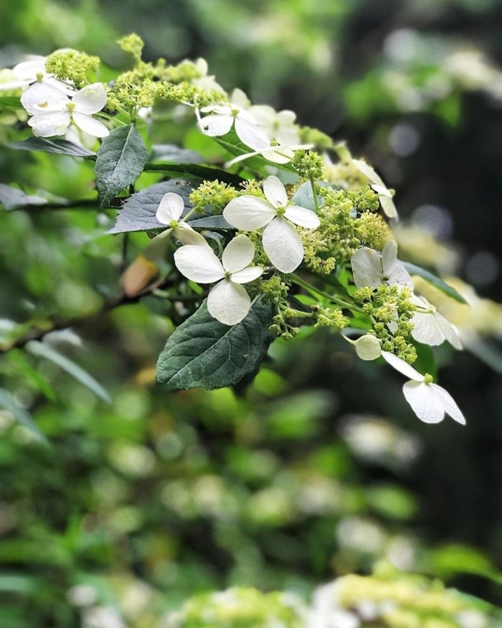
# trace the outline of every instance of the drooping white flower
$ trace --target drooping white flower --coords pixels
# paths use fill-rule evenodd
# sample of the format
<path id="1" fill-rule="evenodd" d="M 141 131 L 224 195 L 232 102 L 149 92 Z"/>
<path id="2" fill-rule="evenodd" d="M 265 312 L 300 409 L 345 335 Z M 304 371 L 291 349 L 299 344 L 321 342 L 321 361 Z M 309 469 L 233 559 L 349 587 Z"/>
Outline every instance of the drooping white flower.
<path id="1" fill-rule="evenodd" d="M 378 194 L 383 211 L 390 218 L 398 218 L 397 210 L 392 199 L 392 194 L 388 188 L 385 185 L 383 181 L 373 168 L 365 162 L 360 160 L 352 159 L 352 164 L 371 181 L 371 188 Z"/>
<path id="2" fill-rule="evenodd" d="M 32 116 L 28 122 L 36 136 L 45 137 L 51 137 L 57 135 L 64 135 L 69 125 L 73 123 L 86 133 L 95 137 L 106 137 L 109 133 L 107 127 L 101 122 L 91 117 L 106 106 L 107 94 L 103 84 L 99 83 L 88 85 L 77 92 L 71 97 L 48 84 L 41 82 L 36 82 L 25 91 L 21 97 L 21 102 L 25 108 Z"/>
<path id="3" fill-rule="evenodd" d="M 382 351 L 382 357 L 394 368 L 404 375 L 410 378 L 410 381 L 404 384 L 403 389 L 404 396 L 416 414 L 418 418 L 427 423 L 440 423 L 444 418 L 446 413 L 456 421 L 462 424 L 467 423 L 461 411 L 449 393 L 442 387 L 430 381 L 430 376 L 425 376 L 419 373 L 416 369 L 400 358 L 389 352 Z"/>
<path id="4" fill-rule="evenodd" d="M 249 111 L 254 117 L 268 136 L 269 140 L 275 141 L 284 146 L 292 145 L 296 145 L 300 143 L 300 136 L 298 127 L 295 123 L 296 115 L 293 111 L 287 110 L 283 110 L 278 112 L 272 107 L 268 105 L 254 105 L 250 107 Z"/>
<path id="5" fill-rule="evenodd" d="M 197 232 L 187 223 L 180 219 L 184 209 L 184 201 L 182 197 L 175 193 L 166 193 L 160 201 L 156 214 L 157 221 L 170 227 L 159 236 L 164 237 L 173 232 L 177 239 L 184 245 L 190 245 L 209 246 L 204 237 Z"/>
<path id="6" fill-rule="evenodd" d="M 403 287 L 413 288 L 413 284 L 410 276 L 404 267 L 397 263 L 397 243 L 393 240 L 389 240 L 386 244 L 381 254 L 376 251 L 367 247 L 363 247 L 354 254 L 351 259 L 354 281 L 355 285 L 359 288 L 366 287 L 376 288 L 383 283 Z"/>
<path id="7" fill-rule="evenodd" d="M 357 339 L 355 341 L 344 335 L 341 336 L 354 346 L 356 353 L 360 359 L 367 361 L 371 361 L 376 359 L 382 355 L 380 342 L 373 334 L 365 334 Z"/>
<path id="8" fill-rule="evenodd" d="M 433 346 L 442 344 L 446 340 L 454 347 L 460 351 L 462 348 L 462 344 L 453 325 L 443 316 L 438 312 L 436 308 L 425 299 L 414 295 L 410 300 L 418 307 L 413 316 L 410 322 L 414 325 L 411 335 L 418 341 Z"/>
<path id="9" fill-rule="evenodd" d="M 303 244 L 299 235 L 291 223 L 310 229 L 318 227 L 320 222 L 316 214 L 312 211 L 296 205 L 288 205 L 288 198 L 284 185 L 276 176 L 269 176 L 263 183 L 263 189 L 267 200 L 250 195 L 244 195 L 232 200 L 224 209 L 223 216 L 230 224 L 238 229 L 252 231 L 265 227 L 263 234 L 263 246 L 273 265 L 282 272 L 289 273 L 294 271 L 302 262 L 304 253 Z"/>
<path id="10" fill-rule="evenodd" d="M 208 311 L 214 318 L 227 325 L 233 325 L 241 321 L 248 313 L 251 306 L 251 299 L 242 285 L 258 278 L 263 272 L 262 268 L 250 266 L 254 256 L 254 245 L 246 235 L 239 235 L 230 242 L 223 252 L 221 262 L 208 246 L 188 245 L 180 247 L 174 254 L 175 263 L 178 269 L 184 276 L 193 281 L 204 284 L 218 282 L 211 290 L 208 296 L 207 303 Z"/>
<path id="11" fill-rule="evenodd" d="M 236 134 L 245 145 L 256 150 L 259 150 L 271 144 L 265 132 L 260 126 L 254 116 L 247 111 L 247 99 L 244 93 L 240 90 L 234 90 L 231 99 L 231 103 L 226 103 L 214 104 L 201 108 L 200 112 L 210 114 L 202 117 L 196 109 L 198 117 L 198 125 L 202 132 L 211 137 L 218 137 L 226 135 L 234 125 Z"/>

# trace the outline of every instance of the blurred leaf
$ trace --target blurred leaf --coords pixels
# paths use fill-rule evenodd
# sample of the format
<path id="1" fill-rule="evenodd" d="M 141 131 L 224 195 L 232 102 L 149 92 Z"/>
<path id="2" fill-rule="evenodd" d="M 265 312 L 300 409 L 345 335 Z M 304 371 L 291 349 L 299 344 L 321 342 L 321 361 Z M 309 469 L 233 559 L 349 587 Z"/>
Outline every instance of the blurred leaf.
<path id="1" fill-rule="evenodd" d="M 48 442 L 35 423 L 31 415 L 23 408 L 17 404 L 17 403 L 7 391 L 0 389 L 0 406 L 12 413 L 12 414 L 17 421 L 32 433 L 41 441 L 48 444 Z"/>
<path id="2" fill-rule="evenodd" d="M 108 206 L 113 198 L 124 189 L 133 184 L 142 172 L 148 157 L 148 150 L 141 135 L 134 126 L 126 126 L 115 129 L 104 140 L 98 152 L 95 167 L 96 183 L 101 205 Z"/>
<path id="3" fill-rule="evenodd" d="M 272 321 L 272 308 L 263 305 L 259 299 L 253 305 L 247 316 L 239 323 L 230 327 L 219 322 L 210 315 L 205 303 L 170 336 L 159 358 L 157 365 L 157 381 L 175 390 L 202 387 L 209 390 L 236 384 L 247 374 L 254 371 L 264 358 L 271 340 L 268 328 Z"/>
<path id="4" fill-rule="evenodd" d="M 67 155 L 69 156 L 87 158 L 95 158 L 96 154 L 82 146 L 73 143 L 67 140 L 61 139 L 50 139 L 38 137 L 33 137 L 26 140 L 9 144 L 10 148 L 33 151 L 40 151 L 48 153 Z"/>
<path id="5" fill-rule="evenodd" d="M 32 340 L 26 344 L 26 349 L 35 356 L 46 358 L 59 366 L 83 385 L 89 389 L 101 399 L 109 403 L 111 400 L 106 390 L 91 376 L 79 366 L 44 343 Z"/>
<path id="6" fill-rule="evenodd" d="M 47 199 L 38 196 L 28 195 L 18 188 L 9 186 L 4 184 L 0 184 L 0 203 L 3 204 L 6 210 L 10 210 L 18 207 L 22 207 L 28 205 L 42 205 L 47 203 Z"/>
<path id="7" fill-rule="evenodd" d="M 12 96 L 2 96 L 0 99 L 0 110 L 10 109 L 14 109 L 23 108 L 20 101 L 20 97 Z"/>
<path id="8" fill-rule="evenodd" d="M 152 145 L 152 152 L 150 158 L 153 161 L 164 161 L 184 164 L 193 163 L 200 163 L 204 161 L 203 157 L 200 154 L 193 150 L 184 149 L 172 144 L 168 144 L 164 145 Z"/>
<path id="9" fill-rule="evenodd" d="M 448 579 L 457 574 L 462 573 L 474 574 L 491 577 L 496 575 L 493 565 L 489 558 L 482 551 L 466 545 L 452 544 L 435 549 L 431 551 L 430 558 L 434 572 L 440 577 L 444 579 Z"/>
<path id="10" fill-rule="evenodd" d="M 130 297 L 141 293 L 152 281 L 158 274 L 158 269 L 157 265 L 142 255 L 138 255 L 135 260 L 131 263 L 121 276 L 120 282 L 125 294 Z"/>
<path id="11" fill-rule="evenodd" d="M 416 513 L 417 507 L 416 501 L 410 492 L 402 487 L 395 485 L 384 485 L 380 486 L 374 486 L 368 489 L 366 493 L 368 502 L 373 509 L 381 515 L 399 520 L 405 521 L 409 519 Z"/>
<path id="12" fill-rule="evenodd" d="M 410 275 L 417 275 L 430 283 L 447 295 L 460 303 L 465 304 L 467 303 L 463 297 L 457 292 L 457 290 L 432 273 L 420 267 L 408 262 L 399 261 L 399 263 L 406 268 Z"/>
<path id="13" fill-rule="evenodd" d="M 161 200 L 166 193 L 175 193 L 179 195 L 183 198 L 185 205 L 184 214 L 191 210 L 191 205 L 188 199 L 193 188 L 185 181 L 175 179 L 155 184 L 134 194 L 124 202 L 123 206 L 117 216 L 116 225 L 108 232 L 113 234 L 136 231 L 143 231 L 155 229 L 165 229 L 166 225 L 159 223 L 156 217 L 156 213 Z"/>

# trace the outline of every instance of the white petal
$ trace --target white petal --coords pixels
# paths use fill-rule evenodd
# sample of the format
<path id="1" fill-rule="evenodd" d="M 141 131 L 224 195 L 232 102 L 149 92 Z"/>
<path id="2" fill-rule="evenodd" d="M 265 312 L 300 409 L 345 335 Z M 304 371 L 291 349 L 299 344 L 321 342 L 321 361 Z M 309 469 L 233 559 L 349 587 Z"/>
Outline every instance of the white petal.
<path id="1" fill-rule="evenodd" d="M 69 111 L 55 111 L 36 115 L 35 115 L 27 122 L 32 128 L 35 135 L 41 137 L 51 137 L 57 135 L 64 135 L 65 132 L 71 121 Z"/>
<path id="2" fill-rule="evenodd" d="M 205 117 L 200 121 L 199 126 L 203 133 L 211 137 L 217 137 L 225 135 L 230 131 L 233 123 L 233 117 L 230 115 L 213 114 Z"/>
<path id="3" fill-rule="evenodd" d="M 249 113 L 246 117 L 242 111 L 235 119 L 235 131 L 240 140 L 246 145 L 256 150 L 262 149 L 269 144 L 269 140 L 266 134 L 252 117 Z"/>
<path id="4" fill-rule="evenodd" d="M 263 269 L 259 267 L 253 267 L 251 266 L 232 274 L 231 279 L 234 283 L 242 284 L 247 283 L 253 281 L 262 275 Z"/>
<path id="5" fill-rule="evenodd" d="M 213 283 L 223 278 L 225 273 L 222 265 L 220 261 L 209 247 L 194 245 L 187 245 L 179 248 L 174 254 L 175 263 L 179 271 L 186 277 L 191 280 L 201 283 Z"/>
<path id="6" fill-rule="evenodd" d="M 413 283 L 411 278 L 408 272 L 404 267 L 400 265 L 396 265 L 390 274 L 387 274 L 388 279 L 387 280 L 388 285 L 394 285 L 398 286 L 403 287 L 413 288 Z"/>
<path id="7" fill-rule="evenodd" d="M 367 247 L 363 247 L 354 254 L 351 259 L 354 281 L 355 285 L 359 288 L 366 287 L 376 288 L 381 284 L 382 272 L 382 264 L 380 256 L 378 252 Z"/>
<path id="8" fill-rule="evenodd" d="M 224 209 L 223 215 L 227 222 L 238 229 L 253 231 L 265 226 L 276 216 L 276 211 L 268 202 L 263 199 L 249 195 L 245 195 L 232 200 Z"/>
<path id="9" fill-rule="evenodd" d="M 392 198 L 392 195 L 390 191 L 385 186 L 374 184 L 372 184 L 371 187 L 379 196 L 384 196 L 388 198 Z"/>
<path id="10" fill-rule="evenodd" d="M 424 376 L 421 374 L 413 367 L 402 359 L 391 353 L 386 351 L 382 351 L 382 357 L 394 368 L 404 375 L 408 377 L 413 380 L 420 382 L 424 380 Z"/>
<path id="11" fill-rule="evenodd" d="M 181 221 L 178 225 L 179 226 L 174 229 L 174 233 L 177 239 L 184 245 L 191 245 L 204 246 L 210 249 L 209 245 L 203 236 L 197 232 L 185 222 Z"/>
<path id="12" fill-rule="evenodd" d="M 159 204 L 156 214 L 157 220 L 163 224 L 168 224 L 172 221 L 180 218 L 183 212 L 184 206 L 184 202 L 181 196 L 175 193 L 166 193 L 162 198 Z"/>
<path id="13" fill-rule="evenodd" d="M 86 114 L 74 111 L 72 115 L 72 118 L 74 122 L 81 130 L 90 135 L 94 137 L 105 137 L 109 135 L 109 131 L 107 127 L 101 122 L 97 120 Z"/>
<path id="14" fill-rule="evenodd" d="M 373 183 L 386 188 L 386 187 L 383 181 L 380 177 L 370 165 L 363 161 L 354 159 L 353 158 L 352 162 L 360 172 L 361 172 Z"/>
<path id="15" fill-rule="evenodd" d="M 359 358 L 366 361 L 371 361 L 376 359 L 382 355 L 381 346 L 379 340 L 374 336 L 370 334 L 366 334 L 355 341 L 354 344 L 356 352 Z"/>
<path id="16" fill-rule="evenodd" d="M 266 197 L 271 204 L 276 208 L 286 206 L 288 199 L 284 185 L 277 177 L 272 175 L 267 178 L 263 183 L 263 190 Z"/>
<path id="17" fill-rule="evenodd" d="M 282 272 L 287 273 L 293 272 L 302 262 L 304 253 L 303 245 L 300 237 L 294 228 L 283 217 L 275 217 L 264 230 L 262 241 L 264 249 L 273 265 Z"/>
<path id="18" fill-rule="evenodd" d="M 231 95 L 231 100 L 232 104 L 237 106 L 240 109 L 247 109 L 251 104 L 249 99 L 243 90 L 239 88 L 234 88 Z"/>
<path id="19" fill-rule="evenodd" d="M 443 316 L 439 312 L 435 311 L 433 314 L 436 322 L 444 335 L 447 341 L 454 347 L 458 350 L 462 350 L 462 344 L 459 338 L 456 330 L 452 324 Z"/>
<path id="20" fill-rule="evenodd" d="M 383 273 L 386 275 L 390 275 L 392 271 L 393 271 L 397 264 L 397 245 L 396 240 L 390 239 L 385 245 L 382 251 L 382 263 Z"/>
<path id="21" fill-rule="evenodd" d="M 392 198 L 390 198 L 385 195 L 379 195 L 380 202 L 383 210 L 387 217 L 392 218 L 398 218 L 398 213 Z"/>
<path id="22" fill-rule="evenodd" d="M 415 312 L 411 321 L 414 327 L 411 333 L 413 337 L 419 342 L 433 346 L 442 344 L 445 338 L 432 312 L 422 312 L 418 311 Z"/>
<path id="23" fill-rule="evenodd" d="M 293 205 L 287 207 L 284 215 L 287 219 L 296 224 L 303 227 L 312 229 L 316 228 L 320 225 L 320 221 L 315 212 L 300 206 Z"/>
<path id="24" fill-rule="evenodd" d="M 445 412 L 455 420 L 461 424 L 465 424 L 466 420 L 458 406 L 449 393 L 443 388 L 436 384 L 432 383 L 428 385 L 432 387 L 436 394 L 441 398 Z"/>
<path id="25" fill-rule="evenodd" d="M 73 104 L 76 106 L 76 111 L 88 115 L 96 113 L 105 107 L 107 100 L 107 95 L 105 87 L 102 83 L 95 83 L 84 87 L 75 94 L 72 99 Z"/>
<path id="26" fill-rule="evenodd" d="M 229 280 L 225 279 L 212 288 L 208 296 L 207 305 L 209 313 L 220 322 L 227 325 L 234 325 L 242 320 L 248 314 L 251 304 L 251 300 L 245 289 L 241 286 Z"/>
<path id="27" fill-rule="evenodd" d="M 70 101 L 68 97 L 60 91 L 54 88 L 49 86 L 45 83 L 36 82 L 25 91 L 21 97 L 21 102 L 24 108 L 31 114 L 44 113 L 55 111 L 61 111 L 65 110 L 66 106 Z"/>
<path id="28" fill-rule="evenodd" d="M 418 418 L 427 423 L 439 423 L 444 419 L 445 411 L 443 400 L 436 392 L 431 384 L 425 384 L 424 382 L 410 381 L 403 385 L 403 392 L 406 399 L 414 411 Z"/>
<path id="29" fill-rule="evenodd" d="M 252 261 L 255 253 L 255 247 L 249 238 L 245 235 L 239 235 L 229 242 L 222 254 L 222 263 L 225 270 L 234 273 L 242 270 L 248 266 Z"/>

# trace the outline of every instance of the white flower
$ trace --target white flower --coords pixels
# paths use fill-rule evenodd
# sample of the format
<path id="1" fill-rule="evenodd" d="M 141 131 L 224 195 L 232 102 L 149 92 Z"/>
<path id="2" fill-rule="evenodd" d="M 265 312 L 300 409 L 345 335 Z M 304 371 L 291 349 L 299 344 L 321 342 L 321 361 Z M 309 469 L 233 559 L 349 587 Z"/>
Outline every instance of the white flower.
<path id="1" fill-rule="evenodd" d="M 202 90 L 211 91 L 216 91 L 225 94 L 225 90 L 217 83 L 213 75 L 208 75 L 208 65 L 205 59 L 199 57 L 193 64 L 200 73 L 199 77 L 191 79 L 191 83 L 197 87 Z"/>
<path id="2" fill-rule="evenodd" d="M 352 159 L 352 162 L 358 170 L 364 174 L 371 182 L 371 188 L 378 194 L 383 211 L 390 218 L 398 218 L 397 210 L 392 199 L 392 194 L 388 188 L 385 185 L 383 181 L 373 168 L 363 161 Z"/>
<path id="3" fill-rule="evenodd" d="M 250 195 L 245 195 L 232 200 L 224 209 L 223 215 L 230 224 L 238 229 L 252 231 L 265 227 L 263 234 L 263 246 L 273 265 L 282 272 L 289 273 L 294 271 L 302 262 L 304 253 L 303 245 L 300 237 L 291 223 L 307 228 L 313 229 L 319 226 L 320 222 L 316 214 L 310 210 L 296 205 L 288 205 L 288 198 L 284 186 L 276 176 L 270 176 L 263 182 L 263 189 L 267 200 Z"/>
<path id="4" fill-rule="evenodd" d="M 411 300 L 418 308 L 410 322 L 414 325 L 411 335 L 418 341 L 433 346 L 442 344 L 446 340 L 458 350 L 462 350 L 462 345 L 455 329 L 448 320 L 437 311 L 435 307 L 422 297 L 413 296 Z"/>
<path id="5" fill-rule="evenodd" d="M 30 56 L 26 61 L 22 61 L 10 70 L 10 80 L 0 82 L 0 90 L 26 89 L 32 84 L 38 81 L 62 91 L 67 94 L 73 93 L 74 89 L 66 83 L 57 79 L 51 74 L 47 72 L 45 67 L 46 57 L 38 56 Z"/>
<path id="6" fill-rule="evenodd" d="M 283 145 L 275 143 L 266 143 L 263 147 L 252 152 L 240 155 L 234 158 L 225 164 L 225 167 L 229 168 L 235 164 L 254 156 L 260 155 L 269 161 L 279 164 L 285 164 L 290 162 L 294 158 L 296 150 L 308 150 L 312 148 L 314 144 L 307 144 Z"/>
<path id="7" fill-rule="evenodd" d="M 296 115 L 293 111 L 287 110 L 283 110 L 278 112 L 270 106 L 266 105 L 255 105 L 250 107 L 249 111 L 254 117 L 265 132 L 271 141 L 275 141 L 282 145 L 295 145 L 300 143 L 300 137 L 298 127 L 295 123 Z"/>
<path id="8" fill-rule="evenodd" d="M 199 127 L 203 133 L 211 137 L 218 137 L 226 135 L 234 125 L 236 134 L 244 144 L 256 150 L 259 150 L 271 144 L 265 132 L 259 125 L 256 119 L 246 109 L 247 98 L 241 90 L 234 90 L 231 103 L 225 103 L 209 105 L 201 109 L 200 112 L 211 114 L 201 118 L 197 110 L 198 120 Z"/>
<path id="9" fill-rule="evenodd" d="M 418 418 L 427 423 L 439 423 L 444 419 L 445 413 L 461 424 L 466 424 L 465 419 L 461 411 L 449 393 L 442 387 L 430 381 L 430 377 L 421 374 L 406 362 L 393 354 L 389 352 L 383 351 L 382 356 L 390 365 L 404 375 L 412 380 L 404 384 L 403 389 L 404 396 L 418 417 Z"/>
<path id="10" fill-rule="evenodd" d="M 198 233 L 187 223 L 180 219 L 184 209 L 184 201 L 182 197 L 175 193 L 166 193 L 160 201 L 156 214 L 157 220 L 161 223 L 169 226 L 169 229 L 159 235 L 164 238 L 172 231 L 178 240 L 184 245 L 190 245 L 209 246 L 204 238 Z"/>
<path id="11" fill-rule="evenodd" d="M 384 283 L 391 286 L 396 285 L 402 287 L 413 288 L 413 284 L 410 276 L 404 267 L 397 263 L 397 243 L 393 240 L 389 240 L 386 244 L 381 255 L 376 251 L 367 247 L 360 248 L 351 258 L 351 263 L 353 272 L 354 282 L 358 288 L 367 287 L 375 288 Z"/>
<path id="12" fill-rule="evenodd" d="M 354 346 L 356 353 L 361 360 L 370 361 L 377 359 L 382 354 L 380 342 L 373 334 L 365 334 L 354 341 L 342 334 L 342 337 Z"/>
<path id="13" fill-rule="evenodd" d="M 67 129 L 72 122 L 84 132 L 95 137 L 106 137 L 109 133 L 107 127 L 101 122 L 90 117 L 106 106 L 107 96 L 104 86 L 100 83 L 89 85 L 75 93 L 71 98 L 59 90 L 45 83 L 37 82 L 27 89 L 21 97 L 21 101 L 26 110 L 32 115 L 28 123 L 33 129 L 34 135 L 42 137 L 51 137 L 57 135 L 64 135 Z"/>
<path id="14" fill-rule="evenodd" d="M 210 248 L 196 245 L 181 246 L 174 254 L 175 263 L 180 272 L 189 279 L 198 283 L 209 283 L 218 282 L 211 290 L 208 296 L 207 303 L 208 311 L 214 318 L 227 325 L 233 325 L 241 321 L 247 314 L 251 306 L 251 299 L 241 284 L 250 282 L 258 278 L 263 272 L 263 268 L 249 266 L 254 256 L 254 246 L 247 236 L 239 235 L 230 242 L 223 252 L 221 262 Z"/>

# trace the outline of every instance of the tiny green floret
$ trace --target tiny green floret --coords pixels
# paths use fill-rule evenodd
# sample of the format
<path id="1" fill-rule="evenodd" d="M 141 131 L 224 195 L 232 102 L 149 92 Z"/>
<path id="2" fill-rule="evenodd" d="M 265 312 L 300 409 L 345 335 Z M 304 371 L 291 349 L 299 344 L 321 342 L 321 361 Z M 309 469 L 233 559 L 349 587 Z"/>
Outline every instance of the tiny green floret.
<path id="1" fill-rule="evenodd" d="M 46 63 L 46 69 L 60 80 L 73 82 L 77 88 L 81 88 L 90 82 L 90 76 L 97 71 L 100 63 L 100 58 L 96 56 L 91 56 L 79 51 L 70 50 L 63 52 L 55 52 L 48 56 Z"/>
<path id="2" fill-rule="evenodd" d="M 122 50 L 127 53 L 132 55 L 134 59 L 137 64 L 141 62 L 142 56 L 142 52 L 144 47 L 144 43 L 142 39 L 136 33 L 131 33 L 117 41 L 117 43 Z"/>

